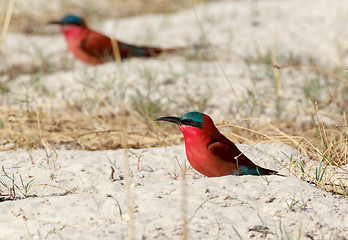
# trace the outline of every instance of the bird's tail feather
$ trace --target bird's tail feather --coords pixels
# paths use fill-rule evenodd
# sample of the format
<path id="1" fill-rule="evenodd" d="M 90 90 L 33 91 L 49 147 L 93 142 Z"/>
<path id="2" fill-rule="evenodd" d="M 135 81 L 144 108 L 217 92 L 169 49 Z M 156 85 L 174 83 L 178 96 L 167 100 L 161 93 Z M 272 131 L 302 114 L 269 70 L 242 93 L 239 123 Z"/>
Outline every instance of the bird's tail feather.
<path id="1" fill-rule="evenodd" d="M 187 46 L 179 47 L 168 48 L 164 48 L 163 51 L 165 53 L 172 53 L 184 51 L 189 50 L 206 49 L 207 49 L 211 47 L 217 48 L 221 47 L 221 44 L 215 44 L 211 45 L 207 43 L 202 43 L 204 44 L 195 44 Z"/>
<path id="2" fill-rule="evenodd" d="M 285 177 L 287 176 L 278 173 L 277 171 L 264 168 L 260 167 L 258 167 L 258 169 L 260 173 L 260 175 L 275 175 Z"/>

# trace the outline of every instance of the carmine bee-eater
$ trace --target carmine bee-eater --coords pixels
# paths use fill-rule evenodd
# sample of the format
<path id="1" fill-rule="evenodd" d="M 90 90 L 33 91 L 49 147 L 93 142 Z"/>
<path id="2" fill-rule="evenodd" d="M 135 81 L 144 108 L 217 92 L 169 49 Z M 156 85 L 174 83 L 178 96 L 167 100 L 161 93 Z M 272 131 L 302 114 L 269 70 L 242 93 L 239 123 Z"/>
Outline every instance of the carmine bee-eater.
<path id="1" fill-rule="evenodd" d="M 61 30 L 64 35 L 69 48 L 76 58 L 88 64 L 101 64 L 114 59 L 114 55 L 111 40 L 109 37 L 88 28 L 87 24 L 83 18 L 73 15 L 66 15 L 61 20 L 48 22 L 52 24 L 58 24 L 61 26 Z M 156 56 L 164 52 L 172 52 L 182 50 L 184 48 L 175 48 L 165 49 L 157 47 L 143 46 L 137 46 L 118 41 L 117 42 L 119 51 L 122 59 L 133 57 L 149 57 Z"/>
<path id="2" fill-rule="evenodd" d="M 168 116 L 155 119 L 155 121 L 165 121 L 177 124 L 184 136 L 185 145 L 187 158 L 193 168 L 202 174 L 209 177 L 215 177 L 227 175 L 267 175 L 276 174 L 278 175 L 276 171 L 263 168 L 256 165 L 239 150 L 236 145 L 219 132 L 212 120 L 208 115 L 198 112 L 189 112 L 179 117 Z"/>

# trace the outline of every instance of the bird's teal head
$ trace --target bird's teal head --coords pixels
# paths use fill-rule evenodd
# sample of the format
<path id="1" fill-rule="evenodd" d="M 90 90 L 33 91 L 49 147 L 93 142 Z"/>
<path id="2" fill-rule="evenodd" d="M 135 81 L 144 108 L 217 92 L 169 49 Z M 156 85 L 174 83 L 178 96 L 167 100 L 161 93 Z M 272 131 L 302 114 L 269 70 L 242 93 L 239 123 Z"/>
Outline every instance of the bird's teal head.
<path id="1" fill-rule="evenodd" d="M 165 121 L 175 123 L 179 125 L 183 125 L 192 126 L 201 129 L 203 129 L 203 120 L 205 115 L 203 113 L 197 112 L 189 112 L 179 117 L 175 117 L 171 116 L 163 117 L 155 119 L 155 121 Z"/>
<path id="2" fill-rule="evenodd" d="M 58 21 L 54 21 L 48 22 L 52 24 L 67 25 L 71 25 L 82 26 L 86 26 L 84 19 L 75 15 L 65 15 L 63 18 Z"/>

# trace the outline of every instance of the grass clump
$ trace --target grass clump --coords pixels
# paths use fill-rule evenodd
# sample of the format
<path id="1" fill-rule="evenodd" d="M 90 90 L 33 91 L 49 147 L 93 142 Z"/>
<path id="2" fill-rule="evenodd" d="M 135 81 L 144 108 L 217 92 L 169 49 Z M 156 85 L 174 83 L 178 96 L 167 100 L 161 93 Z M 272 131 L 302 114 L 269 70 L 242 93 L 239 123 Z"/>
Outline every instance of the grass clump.
<path id="1" fill-rule="evenodd" d="M 24 181 L 21 174 L 19 174 L 20 183 L 19 184 L 17 180 L 16 182 L 17 176 L 14 174 L 8 174 L 3 165 L 1 169 L 2 171 L 2 177 L 4 178 L 0 178 L 0 185 L 2 185 L 8 192 L 8 194 L 4 194 L 4 196 L 0 191 L 0 202 L 3 201 L 8 200 L 12 200 L 20 198 L 19 194 L 23 197 L 25 198 L 34 196 L 36 195 L 30 195 L 29 192 L 31 187 L 35 180 L 35 178 L 32 179 L 27 182 L 24 182 Z"/>

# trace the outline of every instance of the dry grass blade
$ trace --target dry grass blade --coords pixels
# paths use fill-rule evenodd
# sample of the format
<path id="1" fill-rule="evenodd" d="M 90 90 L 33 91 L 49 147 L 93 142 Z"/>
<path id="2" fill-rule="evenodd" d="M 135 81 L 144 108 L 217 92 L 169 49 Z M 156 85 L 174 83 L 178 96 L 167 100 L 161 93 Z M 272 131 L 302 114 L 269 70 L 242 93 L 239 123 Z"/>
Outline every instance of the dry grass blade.
<path id="1" fill-rule="evenodd" d="M 279 68 L 274 67 L 273 70 L 274 76 L 276 83 L 277 96 L 282 95 L 282 87 L 281 83 L 280 74 Z M 278 64 L 277 54 L 277 50 L 276 45 L 277 41 L 275 40 L 273 45 L 272 52 L 272 62 L 273 66 L 277 66 Z M 275 38 L 276 40 L 276 37 Z"/>
<path id="2" fill-rule="evenodd" d="M 128 208 L 128 212 L 130 220 L 128 227 L 128 235 L 129 233 L 128 239 L 132 240 L 135 239 L 135 223 L 134 214 L 133 201 L 130 184 L 131 185 L 130 167 L 127 149 L 128 149 L 128 139 L 127 124 L 127 120 L 125 104 L 126 89 L 124 77 L 123 73 L 122 62 L 120 53 L 116 39 L 111 39 L 112 46 L 116 64 L 117 64 L 119 71 L 119 78 L 122 82 L 121 97 L 120 105 L 121 131 L 121 145 L 123 149 L 124 169 L 124 176 L 126 191 L 126 195 Z"/>
<path id="3" fill-rule="evenodd" d="M 187 208 L 187 204 L 188 206 L 187 199 L 187 191 L 186 180 L 184 171 L 182 171 L 181 188 L 182 202 L 181 200 L 182 208 L 181 206 L 182 213 L 183 229 L 182 236 L 182 240 L 187 240 L 188 238 L 188 225 Z"/>
<path id="4" fill-rule="evenodd" d="M 4 19 L 3 27 L 0 36 L 0 51 L 2 48 L 2 46 L 6 38 L 7 33 L 9 29 L 10 24 L 13 12 L 15 5 L 15 0 L 10 0 L 8 6 L 5 18 Z M 6 4 L 5 1 L 2 1 L 2 9 L 6 9 L 4 8 Z M 0 20 L 2 20 L 1 18 Z"/>
<path id="5" fill-rule="evenodd" d="M 209 40 L 207 36 L 199 19 L 195 6 L 194 0 L 192 0 L 192 7 L 195 14 L 196 20 L 204 37 L 206 42 L 207 42 L 215 61 L 218 64 L 219 68 L 223 74 L 231 89 L 234 95 L 240 104 L 242 101 L 236 91 L 233 87 L 231 82 L 226 72 L 223 67 L 221 62 L 217 56 L 216 54 L 213 46 Z M 245 111 L 242 109 L 240 110 L 244 112 Z M 245 118 L 246 116 L 246 114 L 244 113 Z"/>

